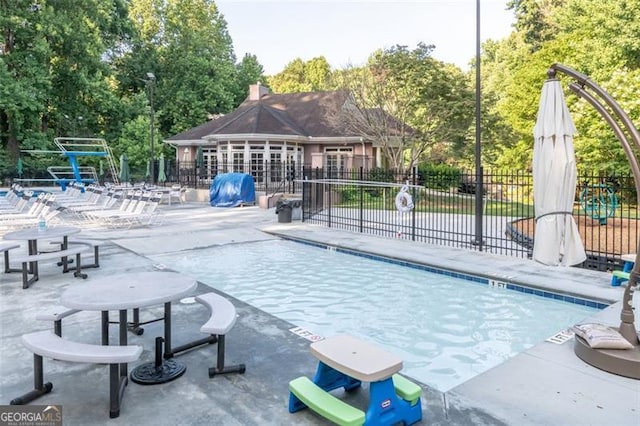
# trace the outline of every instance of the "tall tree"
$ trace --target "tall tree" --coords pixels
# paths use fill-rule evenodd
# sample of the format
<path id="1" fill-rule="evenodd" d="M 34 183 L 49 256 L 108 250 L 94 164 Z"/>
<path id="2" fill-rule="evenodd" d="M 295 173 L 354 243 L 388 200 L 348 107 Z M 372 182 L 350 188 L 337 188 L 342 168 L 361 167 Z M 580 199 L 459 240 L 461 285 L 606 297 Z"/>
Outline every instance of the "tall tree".
<path id="1" fill-rule="evenodd" d="M 105 134 L 111 110 L 117 110 L 117 98 L 112 96 L 108 80 L 111 70 L 107 61 L 108 53 L 115 53 L 123 38 L 127 38 L 126 3 L 121 0 L 106 2 L 98 0 L 45 0 L 34 2 L 21 0 L 0 2 L 0 25 L 5 38 L 0 59 L 0 81 L 5 92 L 0 98 L 0 125 L 2 146 L 15 157 L 20 149 L 45 149 L 52 146 L 54 136 L 67 136 L 73 132 L 81 131 L 92 134 Z"/>
<path id="2" fill-rule="evenodd" d="M 249 86 L 253 84 L 259 83 L 266 86 L 267 82 L 267 78 L 265 76 L 263 66 L 258 61 L 256 55 L 246 54 L 243 58 L 241 62 L 236 65 L 237 75 L 236 81 L 237 85 L 234 106 L 237 106 L 245 100 L 249 92 Z"/>
<path id="3" fill-rule="evenodd" d="M 213 0 L 131 0 L 130 16 L 138 32 L 139 40 L 125 60 L 127 73 L 119 78 L 124 85 L 140 91 L 150 84 L 145 76 L 150 72 L 155 75 L 154 92 L 154 106 L 160 132 L 165 135 L 178 133 L 206 121 L 211 115 L 228 112 L 234 107 L 238 95 L 237 90 L 235 59 L 226 23 Z"/>
<path id="4" fill-rule="evenodd" d="M 328 90 L 330 86 L 331 68 L 324 56 L 320 56 L 312 59 L 306 62 L 299 58 L 295 59 L 287 64 L 282 72 L 268 78 L 268 85 L 275 93 L 293 93 Z"/>
<path id="5" fill-rule="evenodd" d="M 344 111 L 341 119 L 359 133 L 373 139 L 383 150 L 392 168 L 402 171 L 429 157 L 430 151 L 436 144 L 449 145 L 462 144 L 472 118 L 473 95 L 469 89 L 468 80 L 459 69 L 431 58 L 432 46 L 421 43 L 412 51 L 405 46 L 397 46 L 374 53 L 364 68 L 341 73 L 335 77 L 341 80 L 341 86 L 351 94 L 355 106 Z"/>
<path id="6" fill-rule="evenodd" d="M 484 60 L 494 61 L 490 68 L 505 78 L 498 84 L 494 85 L 496 97 L 495 110 L 502 119 L 505 126 L 512 129 L 512 136 L 496 162 L 523 169 L 529 167 L 532 149 L 532 131 L 537 111 L 539 97 L 548 67 L 556 62 L 565 64 L 588 76 L 612 95 L 629 114 L 636 127 L 640 122 L 640 116 L 634 103 L 628 96 L 628 92 L 640 93 L 640 82 L 637 78 L 640 54 L 640 43 L 637 36 L 640 32 L 640 3 L 636 1 L 603 2 L 596 0 L 566 0 L 562 2 L 538 2 L 531 0 L 524 0 L 513 3 L 534 5 L 538 3 L 550 5 L 544 20 L 553 31 L 546 31 L 543 43 L 534 47 L 524 28 L 532 27 L 521 24 L 519 14 L 519 30 L 501 42 L 494 52 L 500 53 Z M 605 169 L 610 172 L 628 171 L 628 163 L 620 146 L 602 119 L 589 104 L 579 99 L 567 91 L 567 100 L 579 133 L 574 140 L 579 169 L 592 171 Z M 569 80 L 559 75 L 568 84 Z"/>

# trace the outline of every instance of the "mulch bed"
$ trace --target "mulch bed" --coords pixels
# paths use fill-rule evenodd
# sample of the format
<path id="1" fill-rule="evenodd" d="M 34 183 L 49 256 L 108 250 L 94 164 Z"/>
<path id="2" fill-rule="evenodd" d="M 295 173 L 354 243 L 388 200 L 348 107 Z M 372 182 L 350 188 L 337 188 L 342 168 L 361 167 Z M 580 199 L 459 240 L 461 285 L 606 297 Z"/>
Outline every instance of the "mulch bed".
<path id="1" fill-rule="evenodd" d="M 606 224 L 600 225 L 599 221 L 585 216 L 575 216 L 583 243 L 587 252 L 598 253 L 606 253 L 616 255 L 620 255 L 628 253 L 635 253 L 638 248 L 638 237 L 640 236 L 639 221 L 635 219 L 609 218 Z M 532 239 L 534 238 L 535 226 L 535 220 L 532 218 L 518 220 L 512 224 L 516 230 Z"/>

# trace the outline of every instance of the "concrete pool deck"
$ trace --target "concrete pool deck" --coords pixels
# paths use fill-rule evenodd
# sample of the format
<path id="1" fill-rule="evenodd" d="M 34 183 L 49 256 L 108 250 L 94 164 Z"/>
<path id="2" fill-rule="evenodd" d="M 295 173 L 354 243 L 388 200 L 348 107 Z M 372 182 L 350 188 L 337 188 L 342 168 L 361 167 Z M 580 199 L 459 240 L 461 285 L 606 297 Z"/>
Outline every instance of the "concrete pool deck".
<path id="1" fill-rule="evenodd" d="M 130 382 L 125 392 L 120 418 L 108 418 L 108 370 L 105 366 L 45 360 L 45 381 L 53 381 L 53 392 L 33 402 L 38 405 L 62 404 L 64 425 L 133 424 L 178 425 L 218 424 L 223 425 L 318 425 L 330 424 L 307 410 L 292 414 L 287 411 L 288 381 L 301 375 L 312 376 L 317 363 L 308 350 L 309 341 L 289 331 L 294 326 L 231 297 L 238 310 L 238 321 L 227 337 L 227 363 L 246 363 L 247 373 L 208 378 L 206 369 L 215 363 L 215 346 L 199 348 L 177 357 L 188 366 L 185 375 L 172 382 L 161 385 L 143 386 Z M 525 285 L 531 285 L 595 300 L 616 302 L 621 299 L 622 289 L 609 287 L 609 274 L 572 268 L 547 267 L 527 260 L 352 233 L 294 222 L 290 224 L 278 224 L 274 209 L 264 210 L 254 207 L 216 209 L 201 203 L 187 203 L 162 207 L 164 222 L 160 225 L 123 230 L 86 227 L 82 237 L 102 240 L 100 269 L 86 269 L 90 279 L 123 272 L 153 270 L 159 268 L 147 256 L 220 245 L 287 237 L 393 257 Z M 576 357 L 571 340 L 563 344 L 543 342 L 445 393 L 423 386 L 423 424 L 442 425 L 636 425 L 640 416 L 640 381 L 613 375 L 589 366 Z M 34 320 L 36 313 L 56 303 L 61 291 L 69 285 L 83 285 L 83 280 L 60 274 L 55 266 L 42 263 L 39 281 L 26 290 L 22 290 L 20 274 L 0 274 L 0 405 L 33 388 L 32 355 L 20 343 L 22 333 L 50 328 L 51 324 Z M 208 317 L 206 309 L 198 305 L 175 303 L 173 310 L 174 345 L 202 336 L 197 330 Z M 99 332 L 99 315 L 83 311 L 64 320 L 63 335 L 72 340 L 95 342 Z M 129 341 L 145 346 L 141 359 L 129 367 L 154 359 L 154 338 L 162 332 L 161 322 L 146 325 L 143 336 L 129 335 Z M 620 307 L 616 304 L 596 314 L 597 321 L 618 326 Z M 344 396 L 357 405 L 366 404 L 367 391 Z M 143 320 L 158 316 L 160 308 L 142 311 Z M 201 293 L 212 289 L 201 283 L 196 292 Z"/>

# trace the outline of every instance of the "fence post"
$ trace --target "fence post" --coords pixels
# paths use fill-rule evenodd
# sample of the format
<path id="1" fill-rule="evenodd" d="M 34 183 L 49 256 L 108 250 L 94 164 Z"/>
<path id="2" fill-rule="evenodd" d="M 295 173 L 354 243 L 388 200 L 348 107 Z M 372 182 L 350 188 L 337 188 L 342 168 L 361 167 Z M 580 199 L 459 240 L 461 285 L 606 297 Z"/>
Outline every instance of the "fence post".
<path id="1" fill-rule="evenodd" d="M 330 182 L 328 185 L 328 227 L 330 228 L 332 225 L 332 219 L 331 221 L 332 215 L 332 190 Z"/>
<path id="2" fill-rule="evenodd" d="M 483 182 L 483 169 L 481 166 L 476 169 L 475 198 L 475 241 L 472 243 L 477 246 L 479 251 L 483 251 L 483 197 L 484 193 Z"/>
<path id="3" fill-rule="evenodd" d="M 412 224 L 411 235 L 412 241 L 416 241 L 416 220 L 417 198 L 416 199 L 417 192 L 416 187 L 417 183 L 417 179 L 418 171 L 417 166 L 412 167 L 412 197 L 414 201 L 414 207 L 412 210 Z"/>
<path id="4" fill-rule="evenodd" d="M 363 214 L 364 192 L 364 186 L 359 184 L 359 232 L 362 233 L 364 229 L 363 224 Z M 363 167 L 361 166 L 359 170 L 359 180 L 363 182 Z"/>

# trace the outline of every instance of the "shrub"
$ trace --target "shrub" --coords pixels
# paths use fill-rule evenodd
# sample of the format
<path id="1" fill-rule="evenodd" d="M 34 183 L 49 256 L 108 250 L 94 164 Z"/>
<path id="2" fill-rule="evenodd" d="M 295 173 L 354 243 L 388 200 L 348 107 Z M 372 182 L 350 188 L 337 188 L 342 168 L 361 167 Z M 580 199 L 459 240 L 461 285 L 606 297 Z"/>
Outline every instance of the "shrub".
<path id="1" fill-rule="evenodd" d="M 418 176 L 419 184 L 434 189 L 441 189 L 445 190 L 452 187 L 458 187 L 462 180 L 462 171 L 455 167 L 444 164 L 420 164 L 418 167 Z"/>

